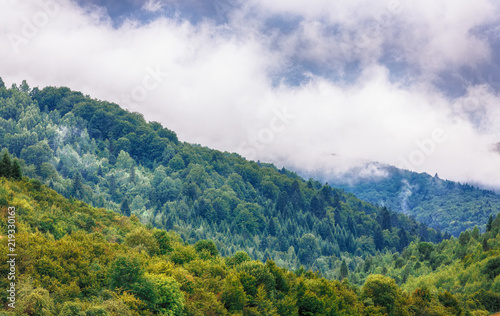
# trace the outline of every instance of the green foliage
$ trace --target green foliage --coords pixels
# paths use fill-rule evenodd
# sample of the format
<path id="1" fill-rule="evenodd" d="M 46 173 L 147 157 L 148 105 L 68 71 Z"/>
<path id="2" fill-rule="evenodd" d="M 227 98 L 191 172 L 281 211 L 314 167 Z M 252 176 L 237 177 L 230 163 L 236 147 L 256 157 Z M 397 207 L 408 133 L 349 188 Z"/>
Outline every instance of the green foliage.
<path id="1" fill-rule="evenodd" d="M 197 242 L 196 242 L 194 246 L 195 250 L 200 253 L 207 252 L 210 256 L 215 257 L 219 255 L 217 248 L 214 242 L 210 240 L 201 240 Z"/>
<path id="2" fill-rule="evenodd" d="M 295 273 L 279 267 L 272 260 L 265 263 L 252 260 L 246 252 L 240 251 L 224 259 L 219 256 L 214 241 L 200 240 L 193 246 L 188 245 L 175 233 L 144 227 L 135 216 L 125 217 L 107 210 L 94 208 L 74 199 L 68 200 L 35 181 L 12 181 L 2 178 L 0 182 L 0 199 L 6 200 L 4 204 L 16 207 L 19 232 L 16 237 L 18 244 L 16 250 L 23 259 L 18 266 L 18 308 L 19 314 L 36 315 L 216 315 L 242 314 L 249 315 L 370 315 L 386 312 L 390 315 L 407 315 L 412 309 L 422 313 L 415 315 L 446 315 L 444 311 L 469 312 L 468 306 L 463 306 L 455 296 L 450 293 L 434 295 L 423 287 L 409 298 L 404 296 L 392 278 L 379 275 L 370 275 L 360 291 L 355 285 L 322 278 L 316 273 L 300 269 Z M 471 302 L 477 302 L 474 308 L 496 308 L 496 294 L 492 290 L 469 296 Z M 0 292 L 2 303 L 6 303 L 8 283 L 5 278 L 0 280 Z M 0 212 L 0 234 L 4 235 L 7 228 L 7 212 Z M 353 262 L 354 258 L 346 256 L 339 265 L 360 271 Z M 399 257 L 388 253 L 382 261 L 410 258 L 404 253 Z M 500 242 L 491 239 L 492 253 L 498 250 Z M 5 274 L 9 267 L 5 260 L 0 266 L 0 272 Z M 438 250 L 447 252 L 444 246 L 436 245 L 430 256 Z M 447 241 L 447 247 L 458 246 L 458 240 Z M 417 245 L 411 244 L 408 251 L 419 253 Z M 378 266 L 379 258 L 374 255 L 372 265 Z M 5 247 L 0 249 L 5 257 L 7 251 Z M 357 277 L 354 272 L 349 279 Z"/>
<path id="3" fill-rule="evenodd" d="M 494 279 L 496 276 L 500 275 L 500 257 L 496 257 L 488 260 L 482 272 L 487 275 L 490 279 Z"/>
<path id="4" fill-rule="evenodd" d="M 382 275 L 370 275 L 365 283 L 362 288 L 362 297 L 366 299 L 371 299 L 374 305 L 384 308 L 386 312 L 390 315 L 395 315 L 396 308 L 400 299 L 401 294 L 394 280 L 390 278 L 386 277 Z"/>

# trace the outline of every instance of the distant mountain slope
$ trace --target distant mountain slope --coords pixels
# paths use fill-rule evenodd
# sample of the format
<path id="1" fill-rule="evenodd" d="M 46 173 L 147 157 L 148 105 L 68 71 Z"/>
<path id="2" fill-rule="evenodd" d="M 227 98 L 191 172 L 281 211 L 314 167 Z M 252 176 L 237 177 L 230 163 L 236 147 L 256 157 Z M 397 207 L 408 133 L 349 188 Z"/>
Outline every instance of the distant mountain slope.
<path id="1" fill-rule="evenodd" d="M 109 102 L 95 100 L 66 88 L 31 89 L 25 82 L 19 87 L 0 87 L 0 145 L 20 159 L 25 175 L 37 179 L 65 196 L 80 199 L 97 207 L 105 207 L 126 215 L 135 214 L 144 222 L 159 228 L 172 229 L 180 234 L 185 241 L 192 243 L 202 239 L 214 240 L 222 255 L 229 256 L 240 250 L 246 251 L 255 259 L 264 260 L 270 257 L 283 267 L 297 268 L 301 265 L 320 271 L 326 276 L 335 277 L 343 257 L 348 255 L 358 258 L 381 251 L 400 251 L 413 240 L 439 241 L 444 238 L 441 234 L 407 217 L 364 202 L 340 190 L 325 186 L 316 181 L 306 181 L 284 169 L 279 170 L 273 165 L 247 161 L 238 155 L 180 142 L 175 133 L 154 122 L 146 122 L 141 114 L 128 112 Z"/>
<path id="2" fill-rule="evenodd" d="M 363 180 L 352 180 L 359 179 L 355 169 L 341 179 L 322 176 L 316 172 L 315 176 L 331 185 L 341 187 L 354 194 L 359 198 L 378 205 L 385 206 L 392 210 L 414 217 L 418 221 L 426 224 L 433 228 L 458 236 L 462 231 L 478 226 L 483 232 L 489 216 L 500 212 L 500 195 L 492 191 L 480 189 L 467 184 L 461 184 L 456 182 L 440 179 L 437 175 L 433 177 L 425 173 L 417 173 L 390 166 L 376 165 L 377 170 L 385 170 L 386 176 Z"/>

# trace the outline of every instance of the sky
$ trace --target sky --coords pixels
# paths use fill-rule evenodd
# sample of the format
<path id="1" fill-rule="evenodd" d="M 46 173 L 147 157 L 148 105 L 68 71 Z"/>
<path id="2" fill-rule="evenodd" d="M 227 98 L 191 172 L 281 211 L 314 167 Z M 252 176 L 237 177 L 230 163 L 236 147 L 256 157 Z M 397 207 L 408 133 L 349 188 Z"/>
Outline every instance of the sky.
<path id="1" fill-rule="evenodd" d="M 371 161 L 420 172 L 437 173 L 442 178 L 500 189 L 500 2 L 493 0 L 351 0 L 347 1 L 323 0 L 251 0 L 243 1 L 221 0 L 123 0 L 1 0 L 0 5 L 0 76 L 8 85 L 26 80 L 31 87 L 66 86 L 98 99 L 114 102 L 130 111 L 143 113 L 147 120 L 153 120 L 176 132 L 180 140 L 240 154 L 249 159 L 275 163 L 278 167 L 336 176 L 355 168 L 363 176 L 384 175 L 384 171 Z"/>

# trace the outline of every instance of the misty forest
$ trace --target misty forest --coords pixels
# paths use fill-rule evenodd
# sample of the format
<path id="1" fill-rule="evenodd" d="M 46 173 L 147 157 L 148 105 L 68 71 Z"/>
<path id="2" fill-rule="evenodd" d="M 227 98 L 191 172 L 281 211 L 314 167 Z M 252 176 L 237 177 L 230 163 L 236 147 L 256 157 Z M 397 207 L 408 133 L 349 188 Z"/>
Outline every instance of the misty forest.
<path id="1" fill-rule="evenodd" d="M 95 99 L 65 87 L 31 88 L 26 81 L 8 88 L 0 78 L 0 235 L 8 236 L 9 207 L 15 207 L 17 223 L 16 309 L 8 309 L 9 279 L 1 278 L 0 294 L 5 315 L 398 315 L 488 315 L 500 310 L 500 194 L 424 174 L 388 167 L 391 175 L 383 180 L 352 185 L 319 176 L 305 179 L 296 172 L 264 162 L 248 160 L 234 153 L 223 152 L 179 140 L 175 132 L 157 122 L 147 122 L 140 113 L 127 111 L 116 104 Z M 7 238 L 2 237 L 2 258 L 8 258 Z M 8 275 L 10 267 L 5 259 L 0 265 L 2 275 Z"/>

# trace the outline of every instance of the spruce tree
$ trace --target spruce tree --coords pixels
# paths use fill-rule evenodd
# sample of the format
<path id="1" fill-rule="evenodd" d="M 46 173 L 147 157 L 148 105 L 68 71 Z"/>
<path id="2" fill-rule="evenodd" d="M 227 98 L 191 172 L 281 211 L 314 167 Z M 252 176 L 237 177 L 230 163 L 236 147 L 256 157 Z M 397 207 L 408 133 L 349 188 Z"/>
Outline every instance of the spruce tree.
<path id="1" fill-rule="evenodd" d="M 342 280 L 348 276 L 349 272 L 346 264 L 345 259 L 341 261 L 343 262 L 342 263 L 340 269 L 340 280 Z"/>
<path id="2" fill-rule="evenodd" d="M 0 175 L 1 177 L 10 178 L 12 173 L 12 165 L 10 157 L 8 153 L 6 152 L 5 152 L 0 163 Z"/>
<path id="3" fill-rule="evenodd" d="M 124 199 L 121 205 L 120 210 L 122 214 L 129 217 L 131 216 L 131 212 L 128 201 L 127 199 Z"/>
<path id="4" fill-rule="evenodd" d="M 383 230 L 391 230 L 392 227 L 390 214 L 387 208 L 385 207 L 382 208 L 381 217 L 381 222 L 380 224 Z"/>
<path id="5" fill-rule="evenodd" d="M 486 234 L 483 238 L 482 245 L 483 251 L 486 252 L 490 250 L 488 243 L 488 239 L 486 238 Z"/>
<path id="6" fill-rule="evenodd" d="M 135 167 L 132 165 L 130 169 L 130 175 L 128 181 L 130 183 L 134 183 L 135 185 L 136 181 L 136 178 Z"/>
<path id="7" fill-rule="evenodd" d="M 493 219 L 493 215 L 490 215 L 487 223 L 486 230 L 487 232 L 491 231 L 492 227 Z"/>
<path id="8" fill-rule="evenodd" d="M 81 172 L 76 171 L 73 177 L 71 195 L 76 198 L 81 198 L 83 193 L 83 188 L 82 177 L 80 173 Z"/>
<path id="9" fill-rule="evenodd" d="M 16 180 L 21 180 L 22 178 L 22 172 L 21 168 L 17 159 L 15 159 L 13 163 L 12 168 L 11 177 Z"/>

